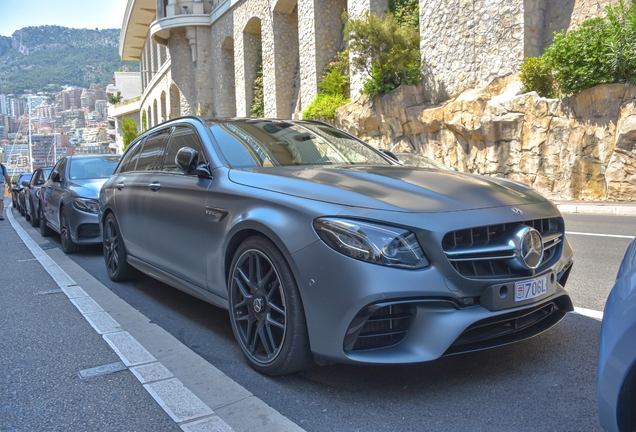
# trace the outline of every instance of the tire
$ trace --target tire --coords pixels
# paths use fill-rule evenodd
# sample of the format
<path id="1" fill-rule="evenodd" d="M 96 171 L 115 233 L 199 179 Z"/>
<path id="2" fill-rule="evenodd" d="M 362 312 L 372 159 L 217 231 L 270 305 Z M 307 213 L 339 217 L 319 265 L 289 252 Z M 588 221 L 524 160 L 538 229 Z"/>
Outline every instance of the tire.
<path id="1" fill-rule="evenodd" d="M 19 205 L 18 208 L 19 212 L 21 216 L 25 217 L 26 212 L 25 211 L 24 207 L 21 205 Z"/>
<path id="2" fill-rule="evenodd" d="M 40 233 L 42 237 L 47 237 L 53 234 L 54 232 L 47 224 L 46 218 L 45 218 L 42 205 L 40 203 L 39 213 L 40 229 Z"/>
<path id="3" fill-rule="evenodd" d="M 32 202 L 30 200 L 29 205 L 30 215 L 30 222 L 31 226 L 35 228 L 39 227 L 39 219 L 37 216 Z"/>
<path id="4" fill-rule="evenodd" d="M 292 373 L 313 365 L 304 311 L 298 288 L 290 268 L 282 254 L 272 242 L 264 237 L 256 236 L 247 239 L 240 245 L 233 258 L 228 280 L 230 318 L 234 334 L 245 357 L 252 368 L 264 374 L 274 376 Z"/>
<path id="5" fill-rule="evenodd" d="M 66 215 L 66 211 L 63 206 L 60 210 L 60 231 L 61 243 L 63 251 L 67 254 L 71 254 L 77 252 L 79 249 L 79 245 L 73 241 L 71 235 L 70 230 L 68 226 L 68 219 Z"/>
<path id="6" fill-rule="evenodd" d="M 105 219 L 103 233 L 103 253 L 105 265 L 110 279 L 114 281 L 124 281 L 132 279 L 137 275 L 137 270 L 128 263 L 126 259 L 127 255 L 119 227 L 116 218 L 112 212 Z"/>

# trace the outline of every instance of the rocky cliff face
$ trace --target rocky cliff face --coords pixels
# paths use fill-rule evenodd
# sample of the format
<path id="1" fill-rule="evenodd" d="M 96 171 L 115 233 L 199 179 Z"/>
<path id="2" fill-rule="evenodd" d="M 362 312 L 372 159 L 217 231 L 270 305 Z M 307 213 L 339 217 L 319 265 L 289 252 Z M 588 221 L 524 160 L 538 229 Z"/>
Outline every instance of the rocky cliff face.
<path id="1" fill-rule="evenodd" d="M 451 101 L 438 105 L 424 103 L 421 86 L 403 86 L 380 98 L 369 100 L 365 97 L 338 109 L 336 125 L 381 148 L 420 153 L 463 171 L 510 178 L 532 186 L 552 199 L 628 201 L 636 199 L 636 87 L 622 84 L 603 85 L 587 90 L 572 98 L 558 99 L 544 99 L 533 92 L 524 94 L 520 92 L 521 84 L 515 75 L 496 80 L 486 87 L 465 92 Z"/>

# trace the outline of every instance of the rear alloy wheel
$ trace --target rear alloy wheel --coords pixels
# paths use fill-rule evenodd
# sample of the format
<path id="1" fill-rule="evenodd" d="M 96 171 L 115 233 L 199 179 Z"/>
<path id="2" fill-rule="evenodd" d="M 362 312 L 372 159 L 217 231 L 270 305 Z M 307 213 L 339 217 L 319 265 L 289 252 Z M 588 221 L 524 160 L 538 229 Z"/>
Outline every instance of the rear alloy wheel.
<path id="1" fill-rule="evenodd" d="M 68 220 L 66 215 L 66 211 L 63 207 L 60 212 L 60 232 L 62 248 L 65 254 L 71 254 L 77 252 L 80 246 L 72 240 L 69 226 L 68 225 Z"/>
<path id="2" fill-rule="evenodd" d="M 127 254 L 125 248 L 115 216 L 111 213 L 107 217 L 104 224 L 103 241 L 103 254 L 106 267 L 110 279 L 114 281 L 125 281 L 133 278 L 137 273 L 136 269 L 129 264 L 126 259 Z"/>
<path id="3" fill-rule="evenodd" d="M 32 227 L 38 227 L 39 225 L 39 219 L 36 214 L 35 211 L 34 207 L 32 202 L 30 200 L 29 204 L 30 214 L 30 222 Z"/>
<path id="4" fill-rule="evenodd" d="M 42 236 L 43 237 L 47 237 L 53 234 L 54 233 L 52 229 L 47 225 L 46 218 L 45 218 L 42 205 L 40 205 L 39 214 L 40 228 L 40 232 Z"/>
<path id="5" fill-rule="evenodd" d="M 229 281 L 229 300 L 230 318 L 235 336 L 250 365 L 259 372 L 269 375 L 281 375 L 298 371 L 312 365 L 304 312 L 299 292 L 291 270 L 282 254 L 271 241 L 262 237 L 250 237 L 241 244 L 235 254 L 231 267 Z"/>

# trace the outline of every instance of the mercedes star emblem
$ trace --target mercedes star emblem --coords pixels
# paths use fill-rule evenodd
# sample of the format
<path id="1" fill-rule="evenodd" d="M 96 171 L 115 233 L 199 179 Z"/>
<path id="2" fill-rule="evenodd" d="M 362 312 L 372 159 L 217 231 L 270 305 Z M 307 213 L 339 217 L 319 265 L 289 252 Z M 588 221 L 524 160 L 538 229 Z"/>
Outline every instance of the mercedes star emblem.
<path id="1" fill-rule="evenodd" d="M 515 256 L 510 262 L 511 265 L 519 270 L 534 270 L 539 267 L 542 262 L 544 253 L 544 247 L 543 240 L 540 233 L 535 229 L 531 227 L 523 225 L 516 232 L 510 242 L 515 251 Z"/>

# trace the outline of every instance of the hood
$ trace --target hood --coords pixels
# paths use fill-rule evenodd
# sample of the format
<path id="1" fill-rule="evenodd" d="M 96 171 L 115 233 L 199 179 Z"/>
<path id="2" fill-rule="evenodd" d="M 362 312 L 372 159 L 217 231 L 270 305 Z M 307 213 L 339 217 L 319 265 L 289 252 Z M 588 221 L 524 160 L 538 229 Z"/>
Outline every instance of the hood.
<path id="1" fill-rule="evenodd" d="M 70 190 L 76 193 L 80 197 L 97 199 L 101 188 L 108 178 L 98 178 L 96 179 L 88 179 L 74 180 L 70 181 L 68 185 Z"/>
<path id="2" fill-rule="evenodd" d="M 547 201 L 538 192 L 522 184 L 503 179 L 449 171 L 397 166 L 360 166 L 353 165 L 324 167 L 306 166 L 293 166 L 250 169 L 232 169 L 229 174 L 230 181 L 243 185 L 286 194 L 340 205 L 382 210 L 413 212 L 436 212 L 457 211 L 528 204 Z"/>

